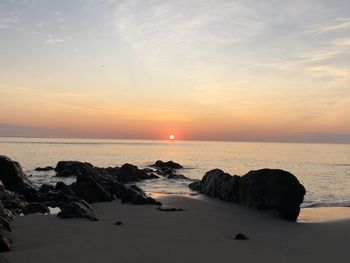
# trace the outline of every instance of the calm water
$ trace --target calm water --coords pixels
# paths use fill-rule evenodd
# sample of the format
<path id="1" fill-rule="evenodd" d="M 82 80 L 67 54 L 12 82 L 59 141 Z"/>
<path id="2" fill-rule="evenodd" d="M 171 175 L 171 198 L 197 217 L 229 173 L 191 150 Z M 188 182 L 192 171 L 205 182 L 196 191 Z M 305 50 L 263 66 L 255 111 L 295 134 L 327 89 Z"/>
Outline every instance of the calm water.
<path id="1" fill-rule="evenodd" d="M 86 161 L 100 167 L 119 166 L 127 162 L 143 167 L 145 167 L 159 159 L 166 160 L 173 160 L 180 163 L 186 168 L 180 172 L 189 178 L 201 179 L 205 172 L 214 168 L 220 168 L 232 174 L 242 175 L 250 170 L 264 168 L 280 168 L 291 172 L 297 176 L 307 190 L 304 206 L 317 203 L 323 206 L 350 206 L 350 145 L 320 144 L 259 143 L 239 142 L 208 142 L 178 141 L 174 142 L 160 141 L 114 140 L 64 139 L 0 138 L 0 155 L 6 155 L 20 162 L 27 174 L 32 174 L 31 180 L 37 183 L 49 182 L 53 183 L 57 180 L 52 173 L 34 172 L 35 167 L 48 165 L 55 166 L 59 160 L 75 160 Z M 147 191 L 174 193 L 189 193 L 187 186 L 189 181 L 161 180 L 145 181 L 141 186 Z M 72 183 L 73 178 L 67 180 Z"/>

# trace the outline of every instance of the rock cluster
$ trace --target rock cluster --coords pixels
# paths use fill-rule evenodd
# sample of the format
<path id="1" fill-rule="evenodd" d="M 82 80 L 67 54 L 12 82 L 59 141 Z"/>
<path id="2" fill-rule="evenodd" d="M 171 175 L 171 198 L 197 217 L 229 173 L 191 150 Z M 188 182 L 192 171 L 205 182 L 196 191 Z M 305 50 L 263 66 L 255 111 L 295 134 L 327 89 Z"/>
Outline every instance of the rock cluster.
<path id="1" fill-rule="evenodd" d="M 10 250 L 11 243 L 10 232 L 11 231 L 10 222 L 13 216 L 21 214 L 40 213 L 46 214 L 50 213 L 49 207 L 59 207 L 61 211 L 56 215 L 61 218 L 86 218 L 92 221 L 97 221 L 98 219 L 95 212 L 89 203 L 109 201 L 117 199 L 121 199 L 122 203 L 162 205 L 160 203 L 145 194 L 142 189 L 135 186 L 128 186 L 124 184 L 127 183 L 154 178 L 158 177 L 151 172 L 142 170 L 132 164 L 126 164 L 121 167 L 100 168 L 88 163 L 73 161 L 60 161 L 54 169 L 57 176 L 65 177 L 70 176 L 76 176 L 76 182 L 71 185 L 67 185 L 62 182 L 57 182 L 55 186 L 44 184 L 38 190 L 33 187 L 30 181 L 19 163 L 5 156 L 0 156 L 0 251 L 6 251 Z M 49 171 L 54 168 L 48 166 L 43 168 L 37 168 L 36 171 Z"/>
<path id="2" fill-rule="evenodd" d="M 305 193 L 305 189 L 295 176 L 287 171 L 276 169 L 264 169 L 251 171 L 241 177 L 236 175 L 232 176 L 219 169 L 215 169 L 206 173 L 202 179 L 189 185 L 191 189 L 212 197 L 231 202 L 237 202 L 245 206 L 262 210 L 274 211 L 277 215 L 286 220 L 291 221 L 296 221 L 300 211 L 300 205 L 303 201 Z"/>
<path id="3" fill-rule="evenodd" d="M 158 160 L 153 164 L 149 166 L 156 169 L 157 170 L 155 172 L 159 175 L 166 177 L 168 179 L 185 179 L 189 180 L 190 179 L 184 176 L 185 175 L 179 174 L 177 172 L 177 170 L 182 169 L 183 169 L 183 166 L 178 163 L 171 161 L 167 161 L 165 162 L 161 160 Z"/>

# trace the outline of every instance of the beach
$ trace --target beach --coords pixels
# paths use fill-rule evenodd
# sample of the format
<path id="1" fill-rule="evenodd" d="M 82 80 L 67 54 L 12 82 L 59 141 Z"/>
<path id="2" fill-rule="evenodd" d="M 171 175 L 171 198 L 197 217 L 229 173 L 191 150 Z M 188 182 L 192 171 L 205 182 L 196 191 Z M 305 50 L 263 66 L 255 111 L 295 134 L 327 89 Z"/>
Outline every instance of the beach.
<path id="1" fill-rule="evenodd" d="M 348 247 L 350 239 L 350 219 L 318 223 L 295 223 L 282 220 L 268 213 L 202 196 L 160 195 L 152 194 L 153 197 L 169 207 L 183 208 L 183 211 L 173 212 L 158 211 L 156 206 L 146 205 L 142 206 L 123 204 L 118 200 L 105 203 L 96 203 L 92 205 L 100 221 L 94 222 L 83 219 L 60 219 L 53 215 L 46 215 L 36 214 L 16 217 L 12 224 L 14 243 L 11 252 L 3 254 L 10 262 L 160 262 L 305 262 L 348 262 Z M 236 240 L 232 238 L 238 233 L 242 233 L 250 238 L 247 240 Z M 116 221 L 121 221 L 123 225 L 115 225 Z"/>

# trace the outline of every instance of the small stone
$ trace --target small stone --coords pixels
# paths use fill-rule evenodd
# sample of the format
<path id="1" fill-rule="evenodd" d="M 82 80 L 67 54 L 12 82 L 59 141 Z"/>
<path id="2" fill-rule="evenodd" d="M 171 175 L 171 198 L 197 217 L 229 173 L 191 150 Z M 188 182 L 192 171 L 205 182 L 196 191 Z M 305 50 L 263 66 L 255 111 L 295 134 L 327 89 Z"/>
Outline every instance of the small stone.
<path id="1" fill-rule="evenodd" d="M 118 221 L 114 224 L 117 225 L 121 225 L 124 224 L 120 221 Z"/>
<path id="2" fill-rule="evenodd" d="M 162 207 L 158 207 L 157 209 L 158 211 L 171 212 L 184 211 L 184 209 L 180 208 L 172 208 Z"/>
<path id="3" fill-rule="evenodd" d="M 246 234 L 241 233 L 239 233 L 235 235 L 234 239 L 239 240 L 246 240 L 250 238 L 245 235 Z"/>

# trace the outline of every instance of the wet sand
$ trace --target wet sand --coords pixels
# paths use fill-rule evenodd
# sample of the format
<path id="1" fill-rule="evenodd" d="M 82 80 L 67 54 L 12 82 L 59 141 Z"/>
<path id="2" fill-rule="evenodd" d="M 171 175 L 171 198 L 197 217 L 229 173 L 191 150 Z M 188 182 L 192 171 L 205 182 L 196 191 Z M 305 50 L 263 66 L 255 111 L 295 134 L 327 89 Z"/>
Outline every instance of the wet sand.
<path id="1" fill-rule="evenodd" d="M 284 221 L 269 214 L 237 205 L 203 197 L 169 196 L 154 196 L 162 202 L 172 207 L 183 208 L 187 210 L 176 212 L 168 212 L 158 211 L 155 206 L 145 206 L 123 205 L 118 201 L 93 204 L 100 220 L 96 222 L 91 222 L 84 219 L 71 219 L 63 220 L 51 215 L 44 216 L 36 214 L 23 217 L 17 217 L 13 223 L 13 234 L 15 242 L 11 252 L 3 254 L 10 262 L 20 263 L 39 262 L 280 262 L 349 262 L 348 250 L 350 242 L 350 220 L 345 220 L 316 223 L 293 223 Z M 230 238 L 240 232 L 246 234 L 251 239 L 247 240 L 235 240 Z M 116 226 L 115 221 L 123 221 L 122 225 Z"/>

